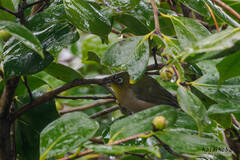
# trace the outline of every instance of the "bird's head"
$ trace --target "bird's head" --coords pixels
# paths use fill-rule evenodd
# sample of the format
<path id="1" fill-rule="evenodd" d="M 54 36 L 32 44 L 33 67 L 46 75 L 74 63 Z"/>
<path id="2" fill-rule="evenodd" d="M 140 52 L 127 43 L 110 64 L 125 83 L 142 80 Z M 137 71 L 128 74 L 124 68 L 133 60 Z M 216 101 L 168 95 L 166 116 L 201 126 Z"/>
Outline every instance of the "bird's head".
<path id="1" fill-rule="evenodd" d="M 129 87 L 130 83 L 129 85 L 129 77 L 128 73 L 124 72 L 124 73 L 118 75 L 114 75 L 111 80 L 111 83 L 110 84 L 114 91 L 117 97 L 118 97 L 118 93 L 119 95 L 121 91 L 122 92 Z"/>

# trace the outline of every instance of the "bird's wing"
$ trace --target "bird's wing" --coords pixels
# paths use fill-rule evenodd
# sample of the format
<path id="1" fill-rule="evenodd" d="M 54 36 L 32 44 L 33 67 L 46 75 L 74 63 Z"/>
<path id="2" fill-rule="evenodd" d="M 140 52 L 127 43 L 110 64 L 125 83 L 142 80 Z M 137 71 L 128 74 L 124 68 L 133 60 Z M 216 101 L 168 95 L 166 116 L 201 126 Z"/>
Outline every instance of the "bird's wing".
<path id="1" fill-rule="evenodd" d="M 149 76 L 144 76 L 143 78 L 136 83 L 130 86 L 137 98 L 138 98 L 144 101 L 156 104 L 165 104 L 173 106 L 178 107 L 178 103 L 176 97 L 174 96 L 164 88 L 153 78 Z"/>

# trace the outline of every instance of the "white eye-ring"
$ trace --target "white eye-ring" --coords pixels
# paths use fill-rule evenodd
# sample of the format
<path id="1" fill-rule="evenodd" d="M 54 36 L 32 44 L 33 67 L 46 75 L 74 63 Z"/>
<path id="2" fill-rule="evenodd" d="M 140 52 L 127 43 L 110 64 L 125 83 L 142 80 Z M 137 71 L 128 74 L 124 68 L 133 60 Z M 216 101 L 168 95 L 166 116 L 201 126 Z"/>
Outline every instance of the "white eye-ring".
<path id="1" fill-rule="evenodd" d="M 121 84 L 122 84 L 124 80 L 122 80 L 124 79 L 120 77 L 116 79 L 116 83 Z"/>

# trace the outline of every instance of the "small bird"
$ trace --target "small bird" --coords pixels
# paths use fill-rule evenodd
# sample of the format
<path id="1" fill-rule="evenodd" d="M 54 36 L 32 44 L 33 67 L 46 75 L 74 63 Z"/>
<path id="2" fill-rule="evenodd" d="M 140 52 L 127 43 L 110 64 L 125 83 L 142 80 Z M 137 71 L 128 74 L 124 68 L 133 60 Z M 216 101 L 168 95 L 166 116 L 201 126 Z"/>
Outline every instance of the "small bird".
<path id="1" fill-rule="evenodd" d="M 111 82 L 111 87 L 112 87 L 115 94 L 116 98 L 119 103 L 122 108 L 123 106 L 123 111 L 128 114 L 137 112 L 154 106 L 163 104 L 170 105 L 176 108 L 180 108 L 179 107 L 176 97 L 174 96 L 170 93 L 164 88 L 153 78 L 147 75 L 145 75 L 138 81 L 134 84 L 130 84 L 129 81 L 129 77 L 128 73 L 124 72 L 123 74 L 116 75 L 112 77 Z"/>

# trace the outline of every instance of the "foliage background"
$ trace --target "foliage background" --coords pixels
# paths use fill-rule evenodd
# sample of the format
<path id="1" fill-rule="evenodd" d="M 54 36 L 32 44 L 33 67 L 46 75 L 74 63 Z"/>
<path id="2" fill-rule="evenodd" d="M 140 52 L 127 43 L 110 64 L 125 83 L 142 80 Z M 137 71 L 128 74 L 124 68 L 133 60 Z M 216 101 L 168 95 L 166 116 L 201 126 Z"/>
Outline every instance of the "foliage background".
<path id="1" fill-rule="evenodd" d="M 96 158 L 117 159 L 194 159 L 198 158 L 213 159 L 240 159 L 240 126 L 238 121 L 240 112 L 240 74 L 239 69 L 240 47 L 240 19 L 213 0 L 168 0 L 156 1 L 138 0 L 42 0 L 38 1 L 26 0 L 0 0 L 0 32 L 1 76 L 0 89 L 2 96 L 0 102 L 4 101 L 5 91 L 11 79 L 18 79 L 15 88 L 9 91 L 14 93 L 13 100 L 8 107 L 1 107 L 11 111 L 5 117 L 13 116 L 11 135 L 12 143 L 9 151 L 13 153 L 12 157 L 20 160 L 55 159 L 92 159 Z M 117 106 L 107 86 L 102 82 L 121 71 L 126 71 L 130 74 L 132 83 L 136 82 L 146 73 L 150 74 L 164 87 L 177 96 L 179 104 L 183 111 L 164 105 L 157 106 L 128 116 L 122 114 Z M 152 133 L 152 119 L 160 115 L 165 116 L 168 126 L 163 130 Z M 239 12 L 240 4 L 239 0 L 223 0 L 224 4 Z M 174 74 L 164 80 L 158 75 L 164 73 L 163 68 L 173 68 Z M 33 15 L 33 8 L 43 4 L 45 8 Z M 154 56 L 159 64 L 156 68 Z M 152 10 L 154 5 L 159 10 Z M 103 110 L 109 114 L 103 115 Z"/>

